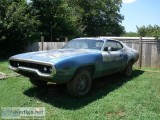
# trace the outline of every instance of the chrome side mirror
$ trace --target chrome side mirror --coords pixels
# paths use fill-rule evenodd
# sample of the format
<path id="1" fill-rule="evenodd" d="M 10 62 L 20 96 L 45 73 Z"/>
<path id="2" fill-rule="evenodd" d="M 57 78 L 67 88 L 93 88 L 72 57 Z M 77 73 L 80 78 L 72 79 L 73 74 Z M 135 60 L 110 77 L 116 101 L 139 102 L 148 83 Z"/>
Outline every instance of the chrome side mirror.
<path id="1" fill-rule="evenodd" d="M 108 47 L 108 50 L 109 52 L 112 51 L 112 47 Z"/>
<path id="2" fill-rule="evenodd" d="M 112 47 L 106 47 L 105 46 L 104 51 L 108 51 L 108 52 L 112 51 Z"/>

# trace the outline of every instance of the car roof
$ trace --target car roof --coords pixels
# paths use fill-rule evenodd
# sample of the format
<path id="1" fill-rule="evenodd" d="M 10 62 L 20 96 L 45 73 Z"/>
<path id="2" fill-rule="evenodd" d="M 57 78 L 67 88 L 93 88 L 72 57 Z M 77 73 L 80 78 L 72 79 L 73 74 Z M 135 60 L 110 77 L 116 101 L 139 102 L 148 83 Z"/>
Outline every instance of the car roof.
<path id="1" fill-rule="evenodd" d="M 110 41 L 116 41 L 120 43 L 124 46 L 126 46 L 124 43 L 118 40 L 112 39 L 113 38 L 101 37 L 79 37 L 81 38 L 76 38 L 73 40 L 84 40 L 82 39 L 89 40 L 101 40 L 105 42 L 109 40 Z"/>
<path id="2" fill-rule="evenodd" d="M 81 38 L 76 38 L 73 40 L 84 40 L 82 39 L 89 40 L 101 40 L 105 41 L 110 40 L 117 41 L 119 40 L 115 40 L 110 38 L 104 37 L 106 38 L 98 37 L 79 37 Z"/>

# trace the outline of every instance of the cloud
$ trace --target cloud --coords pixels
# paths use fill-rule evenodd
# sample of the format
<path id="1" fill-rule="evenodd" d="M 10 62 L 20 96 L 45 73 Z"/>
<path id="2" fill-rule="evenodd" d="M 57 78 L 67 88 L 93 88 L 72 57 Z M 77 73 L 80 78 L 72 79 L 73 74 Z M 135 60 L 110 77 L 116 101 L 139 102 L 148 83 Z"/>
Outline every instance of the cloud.
<path id="1" fill-rule="evenodd" d="M 126 4 L 135 2 L 137 0 L 122 0 L 123 3 L 127 3 Z"/>

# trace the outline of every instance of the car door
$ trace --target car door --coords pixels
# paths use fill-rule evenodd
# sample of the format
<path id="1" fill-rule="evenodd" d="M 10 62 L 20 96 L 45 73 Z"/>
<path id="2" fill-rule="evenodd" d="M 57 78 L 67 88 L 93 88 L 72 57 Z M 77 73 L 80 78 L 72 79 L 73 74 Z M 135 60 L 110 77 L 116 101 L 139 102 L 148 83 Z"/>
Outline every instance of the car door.
<path id="1" fill-rule="evenodd" d="M 102 66 L 103 72 L 104 74 L 108 74 L 113 73 L 119 71 L 124 64 L 123 61 L 123 55 L 120 53 L 122 53 L 121 51 L 123 48 L 123 46 L 119 45 L 121 46 L 116 45 L 119 44 L 117 41 L 109 40 L 105 43 L 104 48 L 104 50 L 102 54 L 103 58 L 103 68 Z M 108 47 L 108 51 L 107 49 Z"/>

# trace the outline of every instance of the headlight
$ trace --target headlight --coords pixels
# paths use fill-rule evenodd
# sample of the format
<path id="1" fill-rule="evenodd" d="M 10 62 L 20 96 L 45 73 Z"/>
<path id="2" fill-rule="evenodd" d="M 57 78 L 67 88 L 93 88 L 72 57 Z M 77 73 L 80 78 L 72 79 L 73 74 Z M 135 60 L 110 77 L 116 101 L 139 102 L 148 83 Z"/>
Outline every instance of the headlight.
<path id="1" fill-rule="evenodd" d="M 45 67 L 42 69 L 46 72 L 47 71 L 47 67 Z"/>
<path id="2" fill-rule="evenodd" d="M 52 72 L 52 68 L 50 66 L 49 68 L 49 72 L 51 73 Z"/>
<path id="3" fill-rule="evenodd" d="M 45 66 L 42 68 L 42 72 L 47 73 L 52 73 L 52 67 L 46 66 Z"/>

